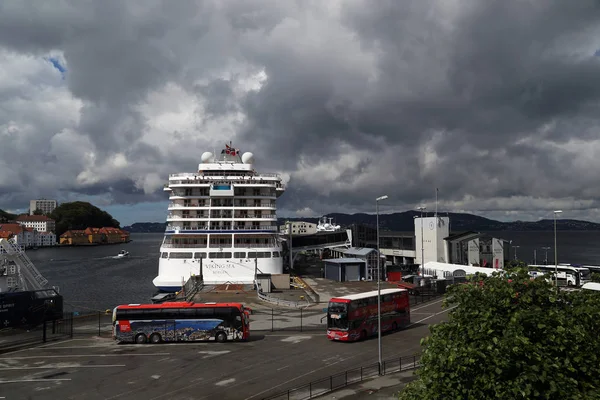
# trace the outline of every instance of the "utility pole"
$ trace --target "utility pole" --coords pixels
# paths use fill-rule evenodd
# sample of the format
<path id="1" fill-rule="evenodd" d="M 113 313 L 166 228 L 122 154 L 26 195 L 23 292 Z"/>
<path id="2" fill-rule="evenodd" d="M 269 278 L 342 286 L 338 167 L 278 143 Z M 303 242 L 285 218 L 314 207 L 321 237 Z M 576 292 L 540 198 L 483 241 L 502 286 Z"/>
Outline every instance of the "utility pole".
<path id="1" fill-rule="evenodd" d="M 289 256 L 290 272 L 290 274 L 293 268 L 293 262 L 292 243 L 292 221 L 288 222 L 288 229 L 289 237 L 288 244 Z"/>

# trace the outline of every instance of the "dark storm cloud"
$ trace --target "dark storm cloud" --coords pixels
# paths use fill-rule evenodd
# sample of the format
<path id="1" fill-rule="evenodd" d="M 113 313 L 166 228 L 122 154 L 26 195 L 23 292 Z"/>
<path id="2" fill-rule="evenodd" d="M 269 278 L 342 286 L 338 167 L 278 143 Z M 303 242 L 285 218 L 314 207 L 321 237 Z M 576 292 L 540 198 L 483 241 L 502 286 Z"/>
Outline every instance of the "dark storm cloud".
<path id="1" fill-rule="evenodd" d="M 0 208 L 18 207 L 15 198 L 37 196 L 60 198 L 62 193 L 104 197 L 117 204 L 165 198 L 160 186 L 169 173 L 194 170 L 201 154 L 233 138 L 235 146 L 255 153 L 258 169 L 282 171 L 291 177 L 288 193 L 281 198 L 281 206 L 288 211 L 309 207 L 316 212 L 371 210 L 374 193 L 389 193 L 391 205 L 403 208 L 432 200 L 438 186 L 448 207 L 476 210 L 527 210 L 572 201 L 568 197 L 580 198 L 591 209 L 600 192 L 596 187 L 600 88 L 600 58 L 592 56 L 600 49 L 600 4 L 596 1 L 432 1 L 357 0 L 324 2 L 228 1 L 196 1 L 100 2 L 85 1 L 0 2 L 0 72 L 15 79 L 0 79 L 0 167 L 12 166 L 18 173 L 0 178 Z M 67 68 L 64 77 L 48 63 L 48 71 L 38 61 L 45 57 Z"/>

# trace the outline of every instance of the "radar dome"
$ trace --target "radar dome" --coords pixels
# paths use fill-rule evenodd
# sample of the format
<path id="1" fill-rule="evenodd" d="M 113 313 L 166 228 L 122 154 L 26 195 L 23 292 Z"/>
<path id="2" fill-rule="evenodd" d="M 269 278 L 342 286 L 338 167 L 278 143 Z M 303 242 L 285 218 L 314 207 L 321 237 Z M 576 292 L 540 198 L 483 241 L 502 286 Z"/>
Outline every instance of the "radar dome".
<path id="1" fill-rule="evenodd" d="M 242 162 L 245 164 L 253 164 L 254 162 L 254 157 L 253 153 L 249 152 L 245 152 L 242 156 Z"/>
<path id="2" fill-rule="evenodd" d="M 212 162 L 213 158 L 213 154 L 210 152 L 204 152 L 201 157 L 202 164 L 203 163 L 207 163 Z"/>

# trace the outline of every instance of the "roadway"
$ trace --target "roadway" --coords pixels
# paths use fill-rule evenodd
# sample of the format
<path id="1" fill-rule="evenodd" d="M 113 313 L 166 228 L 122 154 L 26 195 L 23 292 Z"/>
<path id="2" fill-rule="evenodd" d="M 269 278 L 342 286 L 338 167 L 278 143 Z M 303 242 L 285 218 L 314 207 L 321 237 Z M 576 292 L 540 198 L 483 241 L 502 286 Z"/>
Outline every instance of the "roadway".
<path id="1" fill-rule="evenodd" d="M 254 400 L 349 369 L 378 362 L 377 337 L 362 342 L 350 343 L 329 342 L 324 332 L 299 333 L 282 332 L 278 333 L 252 333 L 250 341 L 243 343 L 189 343 L 133 345 L 117 344 L 111 340 L 92 336 L 47 344 L 4 354 L 0 358 L 0 399 L 143 399 L 147 400 L 170 399 L 237 399 Z M 429 334 L 428 324 L 444 321 L 448 311 L 441 308 L 442 298 L 416 306 L 411 311 L 412 325 L 400 331 L 384 335 L 382 341 L 384 359 L 411 355 L 420 352 L 419 340 Z"/>

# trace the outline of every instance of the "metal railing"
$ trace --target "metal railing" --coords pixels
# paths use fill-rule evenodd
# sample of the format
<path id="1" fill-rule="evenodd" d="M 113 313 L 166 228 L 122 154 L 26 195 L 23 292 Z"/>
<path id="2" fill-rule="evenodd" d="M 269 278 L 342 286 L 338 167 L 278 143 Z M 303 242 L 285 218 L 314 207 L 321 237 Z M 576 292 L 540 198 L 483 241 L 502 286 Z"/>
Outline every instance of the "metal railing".
<path id="1" fill-rule="evenodd" d="M 16 350 L 23 347 L 32 346 L 50 341 L 67 339 L 72 338 L 74 333 L 73 326 L 73 313 L 65 313 L 62 319 L 54 320 L 44 320 L 38 325 L 19 328 L 13 328 L 0 330 L 0 353 Z"/>
<path id="2" fill-rule="evenodd" d="M 215 230 L 238 230 L 242 231 L 251 230 L 267 230 L 276 231 L 278 226 L 269 225 L 261 226 L 246 226 L 242 227 L 238 226 L 226 227 L 217 227 L 195 226 L 191 226 L 187 227 L 181 226 L 167 225 L 166 230 L 179 230 L 183 231 L 190 230 L 200 230 L 200 231 L 204 230 L 208 231 Z"/>
<path id="3" fill-rule="evenodd" d="M 263 400 L 302 400 L 315 398 L 363 381 L 375 377 L 389 373 L 394 373 L 418 369 L 420 356 L 418 355 L 408 356 L 385 360 L 382 363 L 381 370 L 378 362 L 376 363 L 347 370 L 343 372 L 313 381 L 305 385 L 292 388 L 263 398 Z"/>

